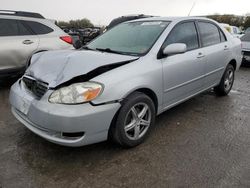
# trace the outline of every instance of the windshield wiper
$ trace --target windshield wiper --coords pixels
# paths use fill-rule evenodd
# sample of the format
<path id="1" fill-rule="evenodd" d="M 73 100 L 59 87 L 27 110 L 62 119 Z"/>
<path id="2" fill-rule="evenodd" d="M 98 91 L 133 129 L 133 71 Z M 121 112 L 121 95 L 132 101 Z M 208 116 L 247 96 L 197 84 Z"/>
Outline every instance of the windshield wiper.
<path id="1" fill-rule="evenodd" d="M 103 52 L 113 53 L 118 54 L 126 55 L 126 53 L 121 52 L 113 50 L 109 48 L 96 48 L 96 50 Z"/>

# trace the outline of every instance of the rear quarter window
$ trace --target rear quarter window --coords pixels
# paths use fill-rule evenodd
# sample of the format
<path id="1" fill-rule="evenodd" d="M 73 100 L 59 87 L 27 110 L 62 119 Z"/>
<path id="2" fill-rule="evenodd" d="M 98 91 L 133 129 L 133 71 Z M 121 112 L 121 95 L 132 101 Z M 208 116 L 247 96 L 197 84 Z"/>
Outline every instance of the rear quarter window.
<path id="1" fill-rule="evenodd" d="M 54 31 L 53 29 L 43 24 L 37 22 L 31 21 L 24 21 L 25 24 L 30 27 L 33 32 L 38 35 L 46 34 L 50 33 Z"/>

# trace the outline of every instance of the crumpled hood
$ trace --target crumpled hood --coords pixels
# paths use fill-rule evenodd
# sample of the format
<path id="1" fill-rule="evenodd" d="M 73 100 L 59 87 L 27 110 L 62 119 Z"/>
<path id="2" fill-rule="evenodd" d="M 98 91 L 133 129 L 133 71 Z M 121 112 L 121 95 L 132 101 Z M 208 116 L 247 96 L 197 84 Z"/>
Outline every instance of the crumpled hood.
<path id="1" fill-rule="evenodd" d="M 51 88 L 55 87 L 78 76 L 84 75 L 91 71 L 96 69 L 99 67 L 111 64 L 114 64 L 128 61 L 132 61 L 138 59 L 138 57 L 122 55 L 110 53 L 101 52 L 97 51 L 77 50 L 65 50 L 61 51 L 54 51 L 38 53 L 32 57 L 31 64 L 27 70 L 25 74 L 33 77 L 41 81 L 48 83 Z"/>

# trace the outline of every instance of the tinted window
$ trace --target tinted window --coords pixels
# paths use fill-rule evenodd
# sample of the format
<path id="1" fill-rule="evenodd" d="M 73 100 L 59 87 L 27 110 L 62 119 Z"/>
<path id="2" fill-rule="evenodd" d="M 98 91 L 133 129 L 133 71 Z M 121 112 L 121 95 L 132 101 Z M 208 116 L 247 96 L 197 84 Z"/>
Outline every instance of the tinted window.
<path id="1" fill-rule="evenodd" d="M 220 43 L 220 41 L 221 41 L 219 32 L 218 27 L 213 24 L 205 22 L 200 22 L 198 23 L 201 36 L 201 40 L 204 47 Z"/>
<path id="2" fill-rule="evenodd" d="M 197 33 L 194 22 L 186 22 L 188 23 L 183 23 L 176 26 L 171 32 L 164 44 L 164 47 L 170 44 L 177 43 L 185 43 L 187 46 L 187 50 L 190 50 L 197 49 L 199 46 Z"/>
<path id="3" fill-rule="evenodd" d="M 32 30 L 34 33 L 39 35 L 40 34 L 47 34 L 53 31 L 53 29 L 51 29 L 51 28 L 44 25 L 40 23 L 31 21 L 25 21 L 25 24 L 29 26 Z"/>
<path id="4" fill-rule="evenodd" d="M 32 32 L 19 21 L 17 21 L 18 25 L 19 33 L 19 35 L 32 35 Z"/>
<path id="5" fill-rule="evenodd" d="M 0 36 L 17 36 L 19 31 L 18 32 L 18 28 L 17 21 L 16 20 L 4 19 L 0 19 Z"/>

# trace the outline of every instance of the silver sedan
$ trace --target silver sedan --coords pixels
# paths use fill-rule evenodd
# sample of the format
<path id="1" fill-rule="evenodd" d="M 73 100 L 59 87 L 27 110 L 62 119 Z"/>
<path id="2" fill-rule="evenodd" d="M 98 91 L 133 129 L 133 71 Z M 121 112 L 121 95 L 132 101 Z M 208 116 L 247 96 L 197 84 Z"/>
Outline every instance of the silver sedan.
<path id="1" fill-rule="evenodd" d="M 233 85 L 235 72 L 239 67 L 241 62 L 241 45 L 240 40 L 231 36 L 215 22 L 209 19 L 193 17 L 177 18 L 163 18 L 157 17 L 131 21 L 118 25 L 79 50 L 70 50 L 38 53 L 32 57 L 31 63 L 24 76 L 11 87 L 10 100 L 14 116 L 29 129 L 40 136 L 52 142 L 67 146 L 80 146 L 100 142 L 109 139 L 125 147 L 133 147 L 143 142 L 150 132 L 154 125 L 155 117 L 168 109 L 209 89 L 214 88 L 215 93 L 222 96 L 228 95 Z"/>

